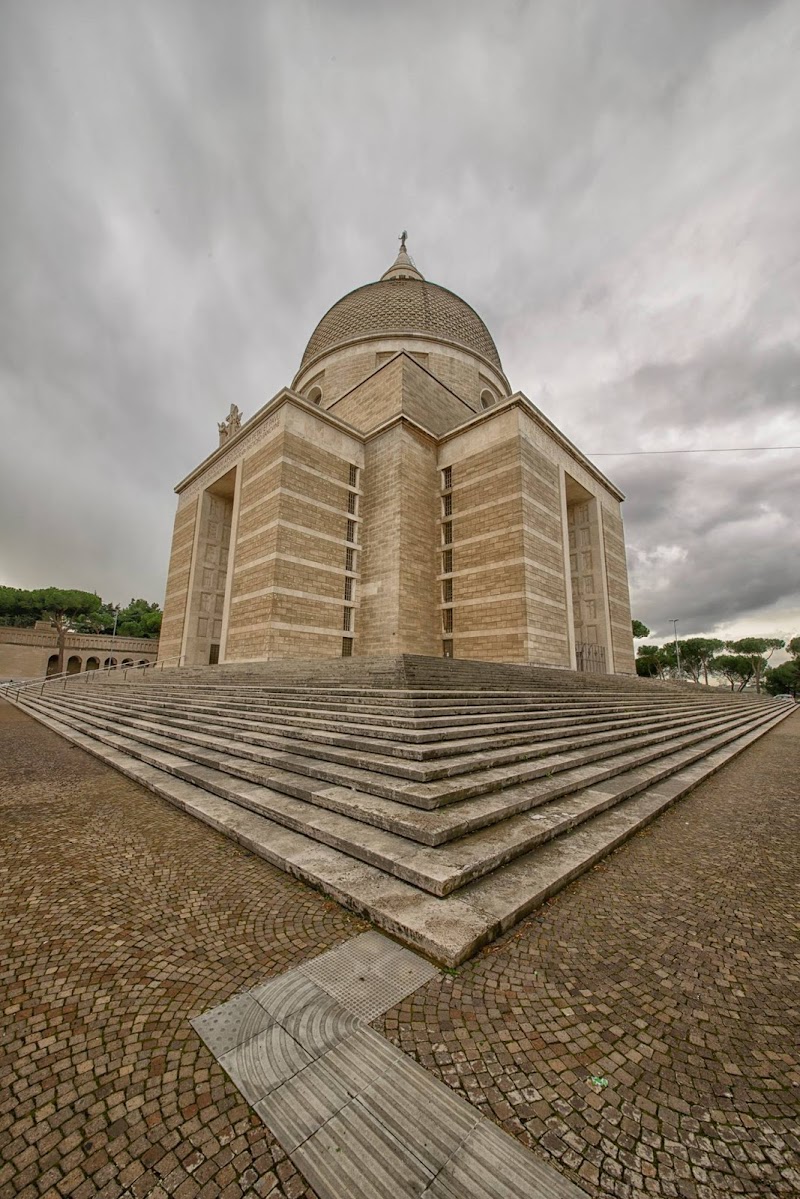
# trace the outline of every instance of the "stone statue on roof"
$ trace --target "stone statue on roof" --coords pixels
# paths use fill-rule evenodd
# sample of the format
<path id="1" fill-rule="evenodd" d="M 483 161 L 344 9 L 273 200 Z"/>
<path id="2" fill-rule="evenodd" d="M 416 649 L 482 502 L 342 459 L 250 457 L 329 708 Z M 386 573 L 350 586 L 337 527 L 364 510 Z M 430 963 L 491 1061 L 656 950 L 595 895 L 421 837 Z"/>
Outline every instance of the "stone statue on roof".
<path id="1" fill-rule="evenodd" d="M 237 405 L 232 403 L 227 418 L 223 421 L 218 423 L 219 441 L 220 446 L 226 442 L 229 438 L 234 436 L 240 430 L 242 421 L 241 417 L 241 413 Z"/>

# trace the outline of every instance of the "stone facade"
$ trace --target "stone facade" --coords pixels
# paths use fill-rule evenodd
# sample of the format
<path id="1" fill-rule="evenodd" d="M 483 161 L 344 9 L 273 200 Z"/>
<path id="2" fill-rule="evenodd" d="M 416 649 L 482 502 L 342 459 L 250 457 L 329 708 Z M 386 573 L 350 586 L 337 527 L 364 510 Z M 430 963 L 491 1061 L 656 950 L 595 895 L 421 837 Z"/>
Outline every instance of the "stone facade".
<path id="1" fill-rule="evenodd" d="M 0 679 L 23 679 L 40 678 L 57 671 L 58 648 L 56 631 L 45 622 L 38 622 L 34 628 L 0 627 Z M 132 664 L 154 663 L 159 656 L 159 642 L 153 639 L 97 635 L 67 634 L 63 668 L 74 674 L 125 662 Z"/>
<path id="2" fill-rule="evenodd" d="M 160 655 L 192 665 L 220 662 L 420 654 L 633 674 L 634 668 L 620 493 L 521 392 L 512 394 L 486 326 L 464 301 L 424 280 L 403 251 L 380 282 L 347 295 L 319 322 L 291 389 L 284 388 L 241 428 L 233 427 L 218 449 L 178 486 L 178 503 L 166 595 Z"/>

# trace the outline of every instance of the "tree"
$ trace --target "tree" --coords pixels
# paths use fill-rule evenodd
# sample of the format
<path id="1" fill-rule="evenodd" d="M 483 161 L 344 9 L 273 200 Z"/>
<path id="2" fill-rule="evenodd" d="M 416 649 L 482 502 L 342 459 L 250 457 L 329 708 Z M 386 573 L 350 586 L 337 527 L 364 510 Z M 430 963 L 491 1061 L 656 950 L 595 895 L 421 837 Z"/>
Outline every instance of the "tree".
<path id="1" fill-rule="evenodd" d="M 100 597 L 94 594 L 77 590 L 66 590 L 55 588 L 47 588 L 30 594 L 36 597 L 35 602 L 39 608 L 39 618 L 50 622 L 56 631 L 58 651 L 58 673 L 64 673 L 64 653 L 67 633 L 81 631 L 89 626 L 93 615 L 99 611 L 102 605 Z"/>
<path id="2" fill-rule="evenodd" d="M 650 629 L 640 621 L 636 620 L 632 620 L 632 633 L 634 638 L 643 638 L 650 635 Z"/>
<path id="3" fill-rule="evenodd" d="M 789 640 L 786 646 L 787 651 L 792 658 L 796 659 L 800 659 L 800 636 L 796 636 Z"/>
<path id="4" fill-rule="evenodd" d="M 764 671 L 768 660 L 776 649 L 783 648 L 785 643 L 782 639 L 762 637 L 748 637 L 726 643 L 726 648 L 732 651 L 734 655 L 746 656 L 750 660 L 752 667 L 752 676 L 755 681 L 756 691 L 760 692 L 760 686 Z"/>
<path id="5" fill-rule="evenodd" d="M 695 682 L 699 684 L 700 674 L 702 673 L 705 685 L 708 686 L 708 670 L 713 668 L 714 653 L 724 648 L 724 641 L 713 638 L 701 638 L 697 637 L 679 641 L 682 668 L 688 672 Z"/>
<path id="6" fill-rule="evenodd" d="M 745 655 L 718 655 L 713 662 L 713 672 L 720 674 L 728 680 L 732 691 L 736 689 L 743 690 L 754 674 L 754 668 L 750 657 Z"/>
<path id="7" fill-rule="evenodd" d="M 771 695 L 790 694 L 796 701 L 800 686 L 800 660 L 792 660 L 783 663 L 773 668 L 769 668 L 765 671 L 764 682 L 765 690 Z"/>
<path id="8" fill-rule="evenodd" d="M 654 645 L 640 645 L 637 651 L 636 668 L 638 676 L 645 677 L 656 677 L 663 678 L 669 665 L 668 661 L 661 648 Z"/>
<path id="9" fill-rule="evenodd" d="M 119 611 L 117 629 L 118 635 L 157 639 L 160 634 L 162 615 L 159 605 L 155 603 L 149 603 L 143 599 L 132 599 L 127 607 Z"/>

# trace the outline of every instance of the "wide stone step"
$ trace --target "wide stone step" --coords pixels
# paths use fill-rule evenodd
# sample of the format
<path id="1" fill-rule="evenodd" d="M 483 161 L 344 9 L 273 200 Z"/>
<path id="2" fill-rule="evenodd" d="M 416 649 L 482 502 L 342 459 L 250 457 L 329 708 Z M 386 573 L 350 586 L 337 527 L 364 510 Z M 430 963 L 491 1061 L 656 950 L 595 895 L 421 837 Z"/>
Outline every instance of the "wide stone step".
<path id="1" fill-rule="evenodd" d="M 294 703 L 234 696 L 220 692 L 204 692 L 201 697 L 145 692 L 120 697 L 175 710 L 183 708 L 220 714 L 279 717 L 286 717 L 285 723 L 307 722 L 312 719 L 343 724 L 369 725 L 422 732 L 426 730 L 455 729 L 469 730 L 484 725 L 506 725 L 525 724 L 534 720 L 552 721 L 577 714 L 586 719 L 600 719 L 603 715 L 636 714 L 647 711 L 673 712 L 694 710 L 698 703 L 684 700 L 656 704 L 623 700 L 603 702 L 572 702 L 555 698 L 530 704 L 504 705 L 495 700 L 491 705 L 438 705 L 421 713 L 415 710 L 364 703 L 338 704 L 334 701 L 298 700 Z"/>
<path id="2" fill-rule="evenodd" d="M 707 702 L 745 702 L 747 697 L 711 689 L 665 691 L 643 695 L 627 690 L 578 691 L 562 688 L 521 691 L 412 691 L 340 688 L 332 690 L 317 687 L 285 689 L 256 686 L 239 687 L 208 684 L 193 686 L 160 684 L 155 680 L 150 683 L 126 683 L 122 689 L 143 695 L 155 692 L 165 695 L 184 696 L 222 695 L 255 701 L 260 699 L 299 706 L 318 704 L 357 709 L 364 705 L 419 710 L 437 707 L 452 711 L 455 707 L 476 705 L 489 709 L 497 705 L 516 706 L 527 703 L 580 705 L 592 702 L 603 703 L 619 702 L 637 706 L 657 704 L 690 703 L 700 698 Z M 80 681 L 71 685 L 79 689 Z"/>
<path id="3" fill-rule="evenodd" d="M 205 702 L 193 700 L 182 703 L 171 699 L 119 696 L 106 699 L 108 705 L 127 706 L 131 709 L 196 716 L 215 721 L 219 718 L 249 722 L 249 727 L 276 727 L 326 732 L 346 729 L 349 735 L 397 741 L 412 745 L 436 744 L 441 741 L 469 739 L 472 744 L 478 736 L 495 738 L 503 733 L 528 732 L 559 727 L 578 718 L 582 726 L 601 725 L 610 720 L 636 720 L 644 713 L 650 716 L 718 710 L 716 705 L 683 704 L 663 708 L 650 706 L 635 709 L 593 706 L 560 707 L 554 711 L 532 709 L 526 712 L 490 712 L 472 715 L 449 714 L 435 719 L 374 715 L 361 711 L 345 714 L 331 710 L 303 711 L 217 700 Z"/>
<path id="4" fill-rule="evenodd" d="M 533 778 L 528 767 L 518 765 L 500 772 L 480 772 L 469 782 L 469 795 L 463 781 L 457 794 L 444 792 L 440 783 L 420 785 L 412 795 L 408 783 L 400 779 L 390 790 L 387 778 L 362 770 L 344 771 L 342 767 L 284 755 L 274 755 L 240 743 L 233 754 L 225 738 L 199 734 L 167 735 L 155 725 L 146 729 L 102 715 L 73 710 L 71 719 L 87 731 L 102 730 L 129 737 L 155 749 L 175 753 L 189 760 L 289 794 L 429 845 L 436 845 L 481 828 L 577 788 L 599 784 L 620 771 L 643 766 L 665 754 L 745 724 L 753 718 L 736 712 L 699 721 L 687 732 L 664 731 L 629 739 L 622 748 L 614 741 L 600 757 L 597 750 L 577 750 L 541 761 Z"/>
<path id="5" fill-rule="evenodd" d="M 559 740 L 541 740 L 524 747 L 455 755 L 436 764 L 417 765 L 364 748 L 354 752 L 338 749 L 323 741 L 303 741 L 234 728 L 230 722 L 211 723 L 175 717 L 146 718 L 124 710 L 115 714 L 133 728 L 168 733 L 178 739 L 195 741 L 201 733 L 223 738 L 223 743 L 235 742 L 238 751 L 250 755 L 254 750 L 292 755 L 280 764 L 322 777 L 317 767 L 309 770 L 308 761 L 326 761 L 351 775 L 358 770 L 355 785 L 378 794 L 428 808 L 501 788 L 524 778 L 533 778 L 575 763 L 574 754 L 579 751 L 587 761 L 618 753 L 621 744 L 649 734 L 666 738 L 674 731 L 692 728 L 700 717 L 692 716 L 644 723 L 635 728 L 579 736 L 577 730 Z M 76 706 L 103 718 L 109 713 L 102 703 L 94 703 L 85 696 L 80 704 L 72 697 L 44 697 L 41 702 Z M 374 776 L 388 775 L 396 776 L 384 783 Z M 461 776 L 479 774 L 478 778 L 465 779 Z M 407 781 L 398 785 L 397 776 Z M 520 763 L 528 764 L 522 773 Z"/>
<path id="6" fill-rule="evenodd" d="M 658 761 L 630 769 L 593 787 L 585 787 L 559 799 L 540 802 L 535 808 L 506 818 L 493 825 L 434 848 L 341 813 L 265 786 L 251 783 L 219 770 L 198 764 L 167 750 L 150 748 L 126 735 L 96 731 L 92 734 L 106 744 L 279 823 L 376 866 L 435 895 L 444 896 L 583 821 L 736 738 L 742 732 L 739 728 L 704 738 L 696 744 L 660 754 Z M 84 733 L 88 729 L 76 721 L 72 726 Z"/>
<path id="7" fill-rule="evenodd" d="M 240 733 L 266 735 L 364 752 L 425 762 L 441 758 L 453 758 L 462 753 L 473 754 L 528 745 L 533 739 L 537 742 L 613 732 L 620 737 L 628 735 L 641 721 L 641 715 L 624 714 L 596 721 L 572 719 L 548 725 L 531 722 L 529 726 L 516 727 L 499 724 L 468 736 L 463 729 L 455 730 L 453 736 L 447 736 L 448 730 L 440 730 L 433 734 L 416 734 L 405 731 L 353 726 L 343 733 L 339 723 L 297 719 L 292 721 L 272 720 L 267 716 L 254 720 L 216 710 L 212 711 L 116 697 L 104 700 L 109 708 L 134 713 L 146 713 L 169 719 L 178 727 L 182 723 L 211 725 L 227 730 L 235 737 Z M 694 705 L 678 718 L 690 721 L 708 711 L 717 711 L 716 706 Z M 672 713 L 655 713 L 647 721 L 654 726 L 668 723 L 675 719 Z M 75 694 L 70 696 L 75 702 L 92 703 L 91 697 Z"/>
<path id="8" fill-rule="evenodd" d="M 307 881 L 445 965 L 453 968 L 596 862 L 790 713 L 784 709 L 712 752 L 597 815 L 570 832 L 554 838 L 446 897 L 436 897 L 393 875 L 155 767 L 80 732 L 38 709 L 37 717 L 65 737 L 280 868 Z"/>

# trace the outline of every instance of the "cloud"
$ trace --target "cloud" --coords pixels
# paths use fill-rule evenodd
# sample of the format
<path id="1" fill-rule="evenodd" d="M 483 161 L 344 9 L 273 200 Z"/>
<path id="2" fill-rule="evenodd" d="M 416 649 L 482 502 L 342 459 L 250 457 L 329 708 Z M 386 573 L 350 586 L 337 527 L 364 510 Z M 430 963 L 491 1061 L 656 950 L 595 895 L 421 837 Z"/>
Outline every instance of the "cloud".
<path id="1" fill-rule="evenodd" d="M 797 5 L 732 0 L 584 3 L 360 1 L 144 0 L 135 5 L 10 1 L 0 15 L 0 211 L 5 247 L 0 270 L 0 504 L 5 515 L 0 564 L 2 582 L 94 586 L 107 598 L 162 597 L 174 505 L 171 487 L 214 447 L 216 423 L 234 401 L 249 415 L 292 378 L 316 321 L 341 295 L 385 270 L 403 226 L 422 272 L 473 302 L 495 335 L 509 378 L 588 451 L 798 442 L 798 159 L 794 116 L 800 106 Z M 791 569 L 790 505 L 797 456 L 764 455 L 741 458 L 600 458 L 597 463 L 624 489 L 636 615 L 645 620 L 743 621 L 800 611 Z"/>

